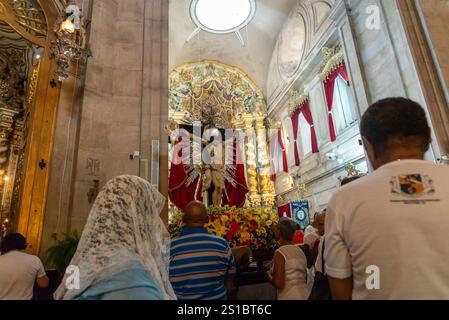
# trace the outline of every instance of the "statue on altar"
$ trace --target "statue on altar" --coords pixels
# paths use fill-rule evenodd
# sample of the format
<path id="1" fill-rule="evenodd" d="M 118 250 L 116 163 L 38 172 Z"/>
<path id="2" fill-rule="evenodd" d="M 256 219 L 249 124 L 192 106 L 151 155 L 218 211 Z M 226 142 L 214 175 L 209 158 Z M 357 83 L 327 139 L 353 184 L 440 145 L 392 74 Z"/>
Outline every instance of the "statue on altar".
<path id="1" fill-rule="evenodd" d="M 257 189 L 258 181 L 258 173 L 246 169 L 244 163 L 237 163 L 241 153 L 247 151 L 239 139 L 226 137 L 225 131 L 238 129 L 243 130 L 245 123 L 242 116 L 255 114 L 266 114 L 267 110 L 266 101 L 262 92 L 252 81 L 248 76 L 239 69 L 221 64 L 217 62 L 205 61 L 181 66 L 173 70 L 170 75 L 169 94 L 170 117 L 174 123 L 171 130 L 175 128 L 187 130 L 191 137 L 199 142 L 184 146 L 189 150 L 200 149 L 201 159 L 197 159 L 194 152 L 193 158 L 186 156 L 181 164 L 172 162 L 170 167 L 169 186 L 169 194 L 171 202 L 182 210 L 184 205 L 190 200 L 204 201 L 207 205 L 243 207 L 246 201 L 246 195 L 250 192 L 252 199 L 261 192 Z M 228 139 L 219 147 L 214 147 L 212 136 Z M 198 131 L 192 129 L 201 125 L 201 138 Z M 248 190 L 247 177 L 252 184 L 251 191 Z M 172 141 L 173 147 L 177 142 L 175 136 Z M 221 152 L 228 161 L 223 160 Z M 216 135 L 218 129 L 222 135 Z M 212 132 L 207 138 L 202 135 L 207 135 Z"/>
<path id="2" fill-rule="evenodd" d="M 225 190 L 226 177 L 230 177 L 227 174 L 227 169 L 224 163 L 224 157 L 215 157 L 216 147 L 209 152 L 209 157 L 210 163 L 204 165 L 203 174 L 202 188 L 203 194 L 206 193 L 213 187 L 212 196 L 212 204 L 215 206 L 221 206 L 222 204 L 223 193 Z M 235 183 L 235 182 L 231 180 L 231 183 Z"/>
<path id="3" fill-rule="evenodd" d="M 187 161 L 177 165 L 172 163 L 170 170 L 170 185 L 169 192 L 171 201 L 181 208 L 190 201 L 195 200 L 203 201 L 208 205 L 212 205 L 217 207 L 227 205 L 240 207 L 244 205 L 248 190 L 245 175 L 244 163 L 236 163 L 231 159 L 236 159 L 239 149 L 234 141 L 232 148 L 229 143 L 224 143 L 216 141 L 209 142 L 203 139 L 201 150 L 197 150 L 196 153 L 201 155 L 201 161 L 194 162 L 192 157 L 188 165 Z"/>
<path id="4" fill-rule="evenodd" d="M 225 170 L 223 165 L 212 164 L 210 165 L 206 165 L 205 168 L 203 180 L 203 193 L 209 190 L 213 184 L 214 189 L 212 195 L 212 202 L 214 206 L 220 206 L 222 203 L 222 196 L 225 189 L 225 177 L 224 179 Z"/>

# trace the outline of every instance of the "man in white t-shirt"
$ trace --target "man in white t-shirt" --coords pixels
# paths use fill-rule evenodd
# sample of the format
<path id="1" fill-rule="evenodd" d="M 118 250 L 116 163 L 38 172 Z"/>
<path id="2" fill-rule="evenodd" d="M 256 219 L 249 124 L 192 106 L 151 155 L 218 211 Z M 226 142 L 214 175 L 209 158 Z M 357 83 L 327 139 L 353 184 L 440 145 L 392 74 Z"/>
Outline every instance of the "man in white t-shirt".
<path id="1" fill-rule="evenodd" d="M 47 288 L 49 281 L 41 261 L 37 256 L 30 255 L 21 251 L 27 248 L 26 240 L 22 235 L 17 233 L 6 235 L 1 244 L 0 269 L 0 300 L 31 300 L 33 296 L 33 289 L 36 281 L 40 288 Z"/>
<path id="2" fill-rule="evenodd" d="M 325 265 L 334 299 L 449 299 L 449 246 L 448 242 L 449 224 L 449 167 L 438 165 L 423 160 L 431 140 L 430 129 L 423 109 L 416 102 L 401 98 L 393 98 L 380 101 L 369 108 L 362 118 L 361 131 L 368 157 L 375 171 L 367 176 L 339 189 L 330 200 L 326 216 Z"/>

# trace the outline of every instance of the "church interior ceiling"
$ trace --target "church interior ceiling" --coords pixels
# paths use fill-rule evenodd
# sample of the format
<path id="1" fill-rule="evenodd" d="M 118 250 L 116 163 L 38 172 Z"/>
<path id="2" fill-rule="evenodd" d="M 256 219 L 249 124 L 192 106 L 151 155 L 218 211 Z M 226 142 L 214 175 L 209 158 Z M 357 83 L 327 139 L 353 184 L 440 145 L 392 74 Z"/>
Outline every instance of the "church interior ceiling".
<path id="1" fill-rule="evenodd" d="M 298 1 L 296 5 L 291 12 L 280 33 L 275 47 L 273 52 L 269 69 L 267 84 L 267 95 L 269 104 L 272 105 L 282 94 L 287 92 L 289 88 L 297 78 L 309 56 L 315 52 L 315 48 L 322 36 L 332 24 L 328 17 L 335 0 L 312 0 L 310 1 Z"/>

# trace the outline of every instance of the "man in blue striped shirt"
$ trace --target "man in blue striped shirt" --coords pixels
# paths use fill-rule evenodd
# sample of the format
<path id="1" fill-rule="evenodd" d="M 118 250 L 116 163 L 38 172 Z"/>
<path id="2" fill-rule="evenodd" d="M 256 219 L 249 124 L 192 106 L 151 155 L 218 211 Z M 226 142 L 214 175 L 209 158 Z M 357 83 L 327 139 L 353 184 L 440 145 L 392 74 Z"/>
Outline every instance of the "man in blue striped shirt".
<path id="1" fill-rule="evenodd" d="M 236 272 L 234 258 L 228 243 L 225 239 L 210 234 L 204 226 L 208 221 L 208 217 L 207 210 L 203 203 L 194 201 L 186 207 L 183 218 L 185 226 L 178 238 L 172 239 L 170 255 L 170 280 L 174 290 L 179 300 L 225 300 L 232 289 L 233 277 Z"/>

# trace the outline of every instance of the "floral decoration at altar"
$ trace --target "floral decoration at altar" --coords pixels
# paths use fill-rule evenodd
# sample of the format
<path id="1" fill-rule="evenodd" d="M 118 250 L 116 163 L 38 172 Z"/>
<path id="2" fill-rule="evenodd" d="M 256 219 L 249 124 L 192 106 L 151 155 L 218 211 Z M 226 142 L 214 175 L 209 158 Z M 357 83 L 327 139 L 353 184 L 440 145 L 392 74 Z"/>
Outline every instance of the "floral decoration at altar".
<path id="1" fill-rule="evenodd" d="M 225 207 L 213 207 L 209 208 L 209 222 L 206 226 L 209 232 L 226 239 L 229 243 L 231 248 L 243 246 L 249 247 L 252 250 L 273 250 L 277 248 L 278 244 L 274 237 L 272 227 L 278 223 L 278 216 L 275 211 L 265 208 L 255 208 L 251 207 L 245 208 L 240 208 L 224 206 Z M 172 237 L 176 237 L 183 227 L 181 211 L 176 210 L 171 217 L 170 223 L 168 227 L 170 233 Z"/>

